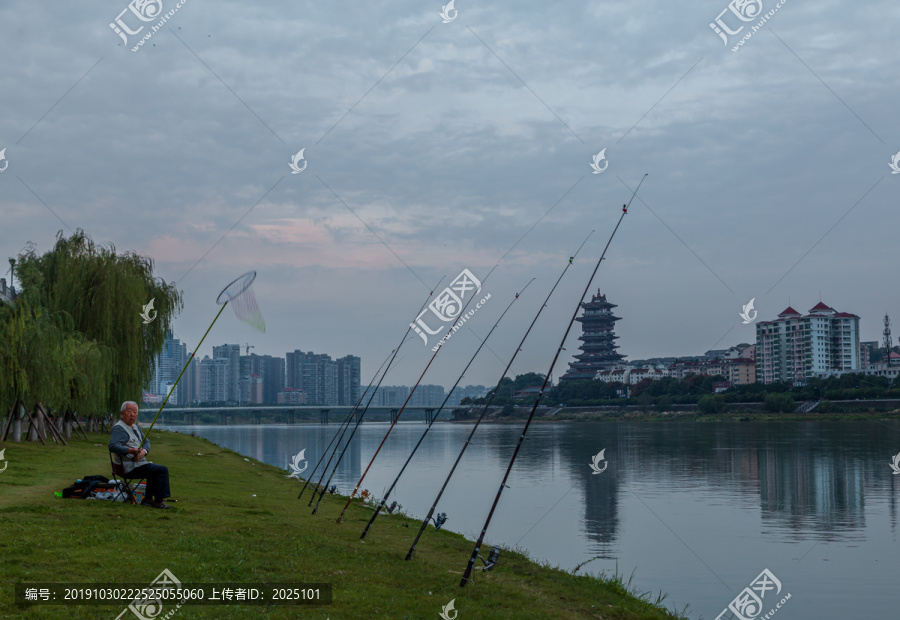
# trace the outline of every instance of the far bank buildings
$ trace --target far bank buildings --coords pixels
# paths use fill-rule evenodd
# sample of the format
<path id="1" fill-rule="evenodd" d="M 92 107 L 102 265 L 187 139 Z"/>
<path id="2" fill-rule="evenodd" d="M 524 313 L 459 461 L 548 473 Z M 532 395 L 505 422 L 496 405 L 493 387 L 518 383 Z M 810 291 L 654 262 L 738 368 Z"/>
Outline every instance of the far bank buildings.
<path id="1" fill-rule="evenodd" d="M 843 374 L 847 372 L 862 372 L 894 378 L 900 371 L 900 365 L 869 364 L 869 353 L 877 349 L 877 343 L 862 343 L 859 339 L 859 315 L 838 311 L 820 302 L 803 315 L 789 306 L 772 321 L 761 321 L 756 324 L 756 343 L 738 345 L 729 349 L 708 351 L 702 356 L 682 358 L 659 358 L 629 363 L 624 361 L 625 356 L 617 352 L 615 322 L 622 319 L 612 314 L 613 305 L 598 291 L 590 301 L 582 304 L 583 312 L 577 319 L 582 325 L 580 352 L 560 380 L 593 379 L 634 385 L 643 379 L 659 379 L 664 377 L 685 378 L 688 374 L 722 375 L 731 386 L 752 383 L 801 382 L 809 378 Z"/>

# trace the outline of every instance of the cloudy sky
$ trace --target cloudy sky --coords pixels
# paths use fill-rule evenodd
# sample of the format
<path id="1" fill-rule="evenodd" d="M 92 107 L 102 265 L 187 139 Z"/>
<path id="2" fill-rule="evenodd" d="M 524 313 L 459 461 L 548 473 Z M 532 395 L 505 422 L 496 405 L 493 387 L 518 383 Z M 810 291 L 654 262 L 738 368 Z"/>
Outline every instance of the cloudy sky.
<path id="1" fill-rule="evenodd" d="M 281 355 L 293 349 L 362 357 L 364 385 L 398 341 L 437 281 L 446 275 L 440 289 L 466 267 L 480 278 L 491 299 L 442 350 L 423 381 L 450 386 L 517 290 L 536 278 L 500 325 L 462 383 L 493 384 L 575 249 L 593 232 L 544 311 L 511 372 L 545 372 L 608 237 L 642 175 L 649 172 L 592 285 L 618 304 L 620 351 L 630 358 L 693 354 L 755 339 L 754 326 L 741 324 L 740 307 L 754 297 L 760 320 L 771 319 L 789 304 L 804 312 L 820 301 L 861 316 L 861 338 L 879 340 L 884 312 L 900 316 L 896 274 L 899 180 L 888 165 L 900 148 L 897 30 L 900 8 L 894 2 L 786 2 L 736 52 L 731 49 L 760 19 L 758 1 L 731 9 L 725 0 L 489 3 L 459 0 L 443 24 L 439 2 L 268 2 L 261 6 L 229 1 L 187 0 L 136 52 L 131 49 L 158 21 L 159 2 L 40 2 L 6 0 L 0 7 L 0 168 L 0 249 L 13 257 L 30 241 L 42 252 L 51 248 L 57 232 L 82 228 L 96 240 L 151 256 L 159 276 L 183 289 L 186 307 L 175 323 L 176 334 L 193 349 L 216 312 L 215 297 L 226 283 L 251 268 L 259 273 L 253 289 L 267 324 L 262 336 L 227 312 L 199 352 L 221 343 L 251 343 L 259 354 Z M 414 384 L 432 353 L 417 337 L 406 343 L 386 384 Z M 579 344 L 577 323 L 554 375 L 561 374 Z M 729 30 L 743 29 L 725 44 L 709 25 L 718 17 Z M 288 164 L 301 148 L 306 169 L 294 175 Z M 591 160 L 604 148 L 606 170 L 593 175 Z M 109 25 L 117 19 L 131 31 L 126 44 Z M 761 0 L 763 15 L 775 10 L 776 0 Z M 175 10 L 177 0 L 161 0 L 163 14 Z"/>

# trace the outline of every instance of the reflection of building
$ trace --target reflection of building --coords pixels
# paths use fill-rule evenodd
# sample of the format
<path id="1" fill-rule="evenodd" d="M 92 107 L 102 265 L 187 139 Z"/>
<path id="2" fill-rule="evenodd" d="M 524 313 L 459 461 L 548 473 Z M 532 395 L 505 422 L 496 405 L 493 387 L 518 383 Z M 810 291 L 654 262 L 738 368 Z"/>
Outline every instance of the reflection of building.
<path id="1" fill-rule="evenodd" d="M 568 371 L 560 380 L 579 379 L 594 379 L 599 371 L 611 369 L 617 366 L 625 356 L 617 352 L 615 341 L 618 337 L 614 333 L 615 322 L 621 319 L 612 314 L 611 310 L 617 306 L 606 301 L 606 295 L 601 295 L 599 290 L 588 303 L 581 303 L 584 313 L 575 319 L 582 323 L 583 334 L 578 339 L 582 341 L 580 348 L 581 353 L 574 356 L 576 361 L 570 363 Z"/>
<path id="2" fill-rule="evenodd" d="M 757 322 L 757 370 L 758 380 L 764 383 L 795 381 L 833 371 L 846 371 L 859 369 L 859 316 L 848 313 L 839 313 L 820 301 L 806 316 L 789 307 L 779 314 L 777 320 Z"/>

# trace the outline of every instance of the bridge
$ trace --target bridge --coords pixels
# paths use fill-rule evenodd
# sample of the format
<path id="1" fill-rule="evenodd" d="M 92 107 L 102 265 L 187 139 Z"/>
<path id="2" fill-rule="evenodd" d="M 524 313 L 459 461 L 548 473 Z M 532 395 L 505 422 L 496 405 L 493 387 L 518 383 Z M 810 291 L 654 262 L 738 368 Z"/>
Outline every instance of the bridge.
<path id="1" fill-rule="evenodd" d="M 205 420 L 208 424 L 211 415 L 215 418 L 214 423 L 226 426 L 231 418 L 231 423 L 244 423 L 248 421 L 253 424 L 271 423 L 276 424 L 294 424 L 299 422 L 328 424 L 332 422 L 341 423 L 354 408 L 353 406 L 324 405 L 286 405 L 276 406 L 249 405 L 245 406 L 181 407 L 166 407 L 160 415 L 160 424 L 183 423 L 193 425 Z M 401 407 L 379 406 L 367 408 L 364 420 L 375 421 L 396 421 Z M 403 412 L 404 421 L 420 419 L 427 423 L 433 422 L 438 407 L 407 407 Z M 354 415 L 354 421 L 359 421 L 364 409 L 359 407 Z M 451 408 L 445 407 L 440 413 L 449 419 Z M 152 411 L 154 406 L 147 404 L 144 411 Z"/>

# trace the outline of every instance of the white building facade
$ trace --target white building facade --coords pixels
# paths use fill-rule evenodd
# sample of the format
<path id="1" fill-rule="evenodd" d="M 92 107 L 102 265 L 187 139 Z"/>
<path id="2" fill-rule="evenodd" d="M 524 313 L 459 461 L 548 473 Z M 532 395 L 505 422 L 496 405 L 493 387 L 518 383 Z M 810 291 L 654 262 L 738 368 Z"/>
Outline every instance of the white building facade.
<path id="1" fill-rule="evenodd" d="M 764 383 L 799 381 L 825 373 L 858 370 L 860 366 L 859 316 L 849 313 L 839 312 L 819 301 L 806 316 L 789 307 L 779 314 L 777 320 L 757 322 L 756 363 L 757 381 Z"/>

